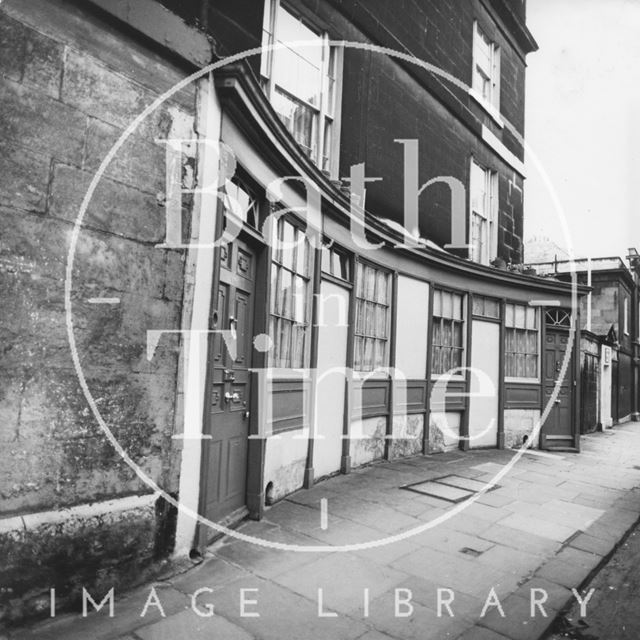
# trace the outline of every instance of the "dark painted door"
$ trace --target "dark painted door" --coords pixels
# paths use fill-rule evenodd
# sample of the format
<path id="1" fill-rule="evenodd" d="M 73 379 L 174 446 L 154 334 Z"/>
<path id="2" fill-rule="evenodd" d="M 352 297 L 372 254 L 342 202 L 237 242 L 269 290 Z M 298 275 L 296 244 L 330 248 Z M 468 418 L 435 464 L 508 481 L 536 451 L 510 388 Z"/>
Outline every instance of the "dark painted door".
<path id="1" fill-rule="evenodd" d="M 573 417 L 573 398 L 574 362 L 572 354 L 567 372 L 560 384 L 559 392 L 556 399 L 551 406 L 551 410 L 541 429 L 541 448 L 550 449 L 558 448 L 567 449 L 575 448 Z M 569 332 L 547 329 L 545 341 L 544 362 L 544 388 L 545 408 L 547 407 L 559 377 L 569 340 Z"/>
<path id="2" fill-rule="evenodd" d="M 598 356 L 592 353 L 584 352 L 581 370 L 581 419 L 580 421 L 581 433 L 590 433 L 597 430 L 599 421 L 598 414 L 598 383 L 600 364 L 600 360 Z"/>
<path id="3" fill-rule="evenodd" d="M 220 279 L 213 328 L 224 331 L 224 334 L 214 334 L 210 351 L 209 373 L 210 389 L 209 415 L 205 428 L 211 438 L 203 441 L 205 453 L 203 471 L 204 496 L 203 515 L 214 522 L 232 520 L 241 515 L 245 505 L 250 394 L 250 374 L 253 333 L 253 298 L 256 268 L 255 255 L 245 243 L 237 240 L 221 250 Z M 207 531 L 208 538 L 216 532 Z"/>

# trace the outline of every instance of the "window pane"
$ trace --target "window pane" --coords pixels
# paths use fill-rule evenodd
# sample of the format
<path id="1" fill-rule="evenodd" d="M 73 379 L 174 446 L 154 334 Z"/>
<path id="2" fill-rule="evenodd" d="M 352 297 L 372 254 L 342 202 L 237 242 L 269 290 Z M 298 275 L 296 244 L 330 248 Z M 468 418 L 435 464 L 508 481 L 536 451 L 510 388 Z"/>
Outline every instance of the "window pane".
<path id="1" fill-rule="evenodd" d="M 364 270 L 362 263 L 358 262 L 356 272 L 357 277 L 356 278 L 357 282 L 356 283 L 356 296 L 360 297 L 360 298 L 364 297 L 364 284 L 363 282 L 364 278 L 363 274 Z"/>
<path id="2" fill-rule="evenodd" d="M 354 341 L 354 368 L 357 370 L 362 370 L 363 361 L 362 360 L 362 356 L 363 338 L 359 336 L 355 336 Z"/>
<path id="3" fill-rule="evenodd" d="M 532 308 L 526 308 L 526 324 L 527 328 L 533 329 L 537 328 L 537 314 L 536 309 Z"/>
<path id="4" fill-rule="evenodd" d="M 321 252 L 321 268 L 324 273 L 332 274 L 332 266 L 331 261 L 332 257 L 332 253 L 328 247 L 323 246 Z"/>
<path id="5" fill-rule="evenodd" d="M 442 292 L 438 290 L 434 290 L 433 303 L 433 315 L 438 317 L 442 317 Z"/>
<path id="6" fill-rule="evenodd" d="M 295 230 L 293 226 L 287 222 L 283 222 L 282 246 L 281 257 L 281 263 L 289 269 L 293 269 L 293 259 L 295 236 Z"/>
<path id="7" fill-rule="evenodd" d="M 432 343 L 435 345 L 442 345 L 441 336 L 441 324 L 439 320 L 435 318 L 433 325 L 433 336 Z"/>
<path id="8" fill-rule="evenodd" d="M 453 294 L 453 318 L 457 320 L 463 320 L 463 297 L 457 294 Z"/>
<path id="9" fill-rule="evenodd" d="M 506 304 L 505 311 L 505 323 L 507 327 L 514 327 L 514 304 Z"/>
<path id="10" fill-rule="evenodd" d="M 302 323 L 306 322 L 306 295 L 307 289 L 306 282 L 299 276 L 295 278 L 295 290 L 294 313 L 294 318 L 295 322 Z"/>
<path id="11" fill-rule="evenodd" d="M 519 377 L 524 377 L 525 375 L 524 359 L 524 355 L 523 355 L 519 353 L 517 354 L 516 355 L 516 376 Z"/>
<path id="12" fill-rule="evenodd" d="M 376 301 L 380 303 L 386 304 L 388 300 L 388 276 L 386 273 L 379 271 L 377 275 Z"/>
<path id="13" fill-rule="evenodd" d="M 322 65 L 323 45 L 321 37 L 312 31 L 287 11 L 281 9 L 278 15 L 277 34 L 277 40 L 282 43 L 297 41 L 309 41 L 316 42 L 317 46 L 306 46 L 293 49 L 287 46 L 274 51 L 274 66 L 273 75 L 276 83 L 295 96 L 312 104 L 319 105 L 319 92 L 321 85 L 320 77 Z"/>
<path id="14" fill-rule="evenodd" d="M 463 340 L 462 332 L 462 323 L 455 323 L 453 327 L 453 345 L 457 347 L 463 347 L 462 338 Z"/>
<path id="15" fill-rule="evenodd" d="M 520 305 L 515 305 L 515 326 L 518 328 L 525 328 L 525 308 Z"/>
<path id="16" fill-rule="evenodd" d="M 370 338 L 365 338 L 364 345 L 364 350 L 363 367 L 365 371 L 369 371 L 372 369 L 373 359 L 373 345 L 374 341 Z"/>
<path id="17" fill-rule="evenodd" d="M 376 273 L 374 269 L 367 266 L 365 270 L 365 295 L 366 299 L 371 300 L 375 300 L 375 293 Z"/>
<path id="18" fill-rule="evenodd" d="M 279 268 L 274 264 L 272 264 L 271 269 L 271 284 L 270 307 L 270 314 L 279 313 L 278 309 L 279 293 L 281 289 L 278 285 L 278 274 Z"/>
<path id="19" fill-rule="evenodd" d="M 291 323 L 286 320 L 280 320 L 280 350 L 279 359 L 280 361 L 279 366 L 287 366 L 290 360 L 291 330 Z"/>
<path id="20" fill-rule="evenodd" d="M 486 305 L 485 298 L 478 296 L 473 297 L 472 305 L 473 315 L 485 316 L 485 303 Z"/>
<path id="21" fill-rule="evenodd" d="M 485 316 L 493 318 L 500 318 L 500 312 L 499 305 L 498 301 L 491 299 L 485 299 Z"/>
<path id="22" fill-rule="evenodd" d="M 271 337 L 273 344 L 272 348 L 269 354 L 269 365 L 273 367 L 274 366 L 279 366 L 277 359 L 279 351 L 279 336 L 277 322 L 278 324 L 278 319 L 272 316 L 269 320 L 269 336 Z"/>
<path id="23" fill-rule="evenodd" d="M 448 292 L 442 292 L 442 316 L 446 318 L 452 318 L 453 309 L 453 305 L 452 294 Z"/>
<path id="24" fill-rule="evenodd" d="M 287 318 L 292 318 L 292 276 L 290 272 L 283 269 L 281 269 L 280 286 L 280 294 L 282 297 L 281 305 L 279 309 L 279 314 Z"/>

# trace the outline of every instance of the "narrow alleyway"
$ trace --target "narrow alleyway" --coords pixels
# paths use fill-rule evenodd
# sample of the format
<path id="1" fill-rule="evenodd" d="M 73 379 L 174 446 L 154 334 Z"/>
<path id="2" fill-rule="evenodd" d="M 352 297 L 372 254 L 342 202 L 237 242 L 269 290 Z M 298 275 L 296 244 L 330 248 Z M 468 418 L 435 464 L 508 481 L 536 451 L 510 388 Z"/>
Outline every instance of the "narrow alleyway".
<path id="1" fill-rule="evenodd" d="M 640 503 L 639 427 L 632 424 L 584 437 L 581 454 L 527 453 L 496 487 L 459 513 L 430 530 L 377 548 L 315 553 L 277 550 L 230 537 L 212 545 L 202 565 L 165 581 L 116 598 L 113 618 L 108 617 L 108 607 L 83 619 L 79 612 L 9 634 L 12 640 L 86 640 L 146 640 L 216 638 L 227 640 L 273 639 L 372 640 L 405 639 L 516 640 L 537 639 L 545 633 L 559 611 L 573 598 L 571 589 L 581 587 L 638 519 Z M 298 492 L 269 509 L 263 522 L 246 522 L 239 531 L 269 541 L 303 546 L 359 544 L 410 530 L 445 513 L 489 480 L 513 457 L 513 451 L 456 452 L 375 465 L 319 483 L 311 490 Z M 430 480 L 435 482 L 408 490 L 399 487 Z M 105 595 L 92 594 L 98 603 Z"/>

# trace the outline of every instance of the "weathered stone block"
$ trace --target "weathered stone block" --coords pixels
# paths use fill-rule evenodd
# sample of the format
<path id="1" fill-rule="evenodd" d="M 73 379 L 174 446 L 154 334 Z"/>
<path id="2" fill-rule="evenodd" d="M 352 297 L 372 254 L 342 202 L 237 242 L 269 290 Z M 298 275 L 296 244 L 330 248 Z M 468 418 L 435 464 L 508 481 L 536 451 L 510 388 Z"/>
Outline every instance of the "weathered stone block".
<path id="1" fill-rule="evenodd" d="M 23 24 L 9 17 L 2 11 L 0 11 L 0 69 L 3 75 L 18 81 L 21 81 L 24 66 L 26 29 Z"/>
<path id="2" fill-rule="evenodd" d="M 64 45 L 34 30 L 28 29 L 25 45 L 25 59 L 23 81 L 36 86 L 53 98 L 59 98 L 63 61 Z"/>
<path id="3" fill-rule="evenodd" d="M 29 211 L 44 212 L 46 208 L 47 190 L 50 168 L 48 158 L 8 142 L 0 143 L 0 173 L 3 178 L 0 184 L 0 205 L 8 206 Z"/>
<path id="4" fill-rule="evenodd" d="M 160 243 L 164 240 L 165 220 L 165 213 L 155 197 L 104 177 L 98 183 L 83 219 L 82 225 L 119 236 L 150 243 Z M 63 164 L 54 167 L 54 175 L 51 187 L 50 204 L 49 210 L 52 215 L 71 222 L 76 220 L 93 175 Z"/>
<path id="5" fill-rule="evenodd" d="M 118 73 L 105 66 L 92 56 L 70 49 L 66 58 L 61 94 L 62 101 L 86 113 L 125 129 L 131 122 L 153 99 L 150 92 Z"/>
<path id="6" fill-rule="evenodd" d="M 35 89 L 19 84 L 7 79 L 0 79 L 0 136 L 5 140 L 48 156 L 80 166 L 86 125 L 86 116 Z"/>
<path id="7" fill-rule="evenodd" d="M 105 175 L 143 191 L 155 194 L 166 191 L 165 176 L 165 146 L 153 143 L 153 141 L 143 139 L 136 135 L 131 135 L 119 149 L 113 159 L 106 167 Z M 94 118 L 89 118 L 83 161 L 83 167 L 88 171 L 96 171 L 108 153 L 122 134 L 122 130 Z"/>

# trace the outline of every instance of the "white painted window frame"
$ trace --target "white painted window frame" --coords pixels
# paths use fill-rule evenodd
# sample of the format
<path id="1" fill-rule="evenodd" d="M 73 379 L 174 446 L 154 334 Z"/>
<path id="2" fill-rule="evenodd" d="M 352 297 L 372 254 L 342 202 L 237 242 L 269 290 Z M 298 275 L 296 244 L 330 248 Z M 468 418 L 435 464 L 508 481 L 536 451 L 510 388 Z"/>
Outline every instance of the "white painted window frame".
<path id="1" fill-rule="evenodd" d="M 499 200 L 499 188 L 498 173 L 480 164 L 472 157 L 470 162 L 469 185 L 469 258 L 474 261 L 488 266 L 498 255 L 498 222 Z M 486 220 L 486 239 L 484 243 L 484 250 L 480 256 L 475 256 L 473 252 L 475 246 L 473 234 L 474 230 L 474 215 L 480 216 Z M 477 170 L 483 173 L 484 185 L 483 212 L 476 211 L 474 207 L 474 186 L 473 173 Z"/>
<path id="2" fill-rule="evenodd" d="M 329 34 L 322 30 L 315 28 L 305 20 L 303 24 L 323 39 L 323 67 L 321 73 L 320 106 L 310 105 L 298 96 L 294 97 L 315 112 L 313 134 L 311 159 L 321 170 L 325 149 L 325 124 L 330 122 L 331 128 L 329 144 L 331 149 L 329 153 L 327 171 L 332 179 L 337 178 L 339 173 L 339 149 L 341 122 L 343 47 L 329 47 Z M 301 19 L 279 0 L 265 0 L 264 6 L 262 46 L 274 45 L 278 29 L 278 16 L 281 11 L 286 11 L 296 19 Z M 263 88 L 270 101 L 273 103 L 277 84 L 273 81 L 274 49 L 263 52 L 260 72 Z M 335 82 L 333 90 L 333 104 L 328 106 L 326 81 L 331 63 L 333 67 L 332 73 Z"/>
<path id="3" fill-rule="evenodd" d="M 542 346 L 542 323 L 544 319 L 540 309 L 536 308 L 535 311 L 537 318 L 537 345 L 538 367 L 538 374 L 536 378 L 528 377 L 523 377 L 505 376 L 505 382 L 518 383 L 541 383 L 543 361 Z M 506 306 L 504 312 L 505 316 L 504 333 L 503 340 L 505 344 L 505 369 L 506 367 L 506 330 L 516 328 L 508 326 L 506 322 Z M 506 300 L 506 305 L 521 306 L 527 308 L 527 304 L 522 302 Z"/>
<path id="4" fill-rule="evenodd" d="M 501 62 L 501 50 L 498 44 L 489 39 L 476 20 L 473 26 L 472 53 L 472 75 L 469 93 L 487 112 L 500 127 L 505 126 L 500 114 Z M 486 70 L 479 62 L 479 55 L 478 50 L 483 40 L 489 46 L 490 68 Z M 489 95 L 487 96 L 475 86 L 476 82 L 477 72 L 483 75 L 489 83 Z"/>

